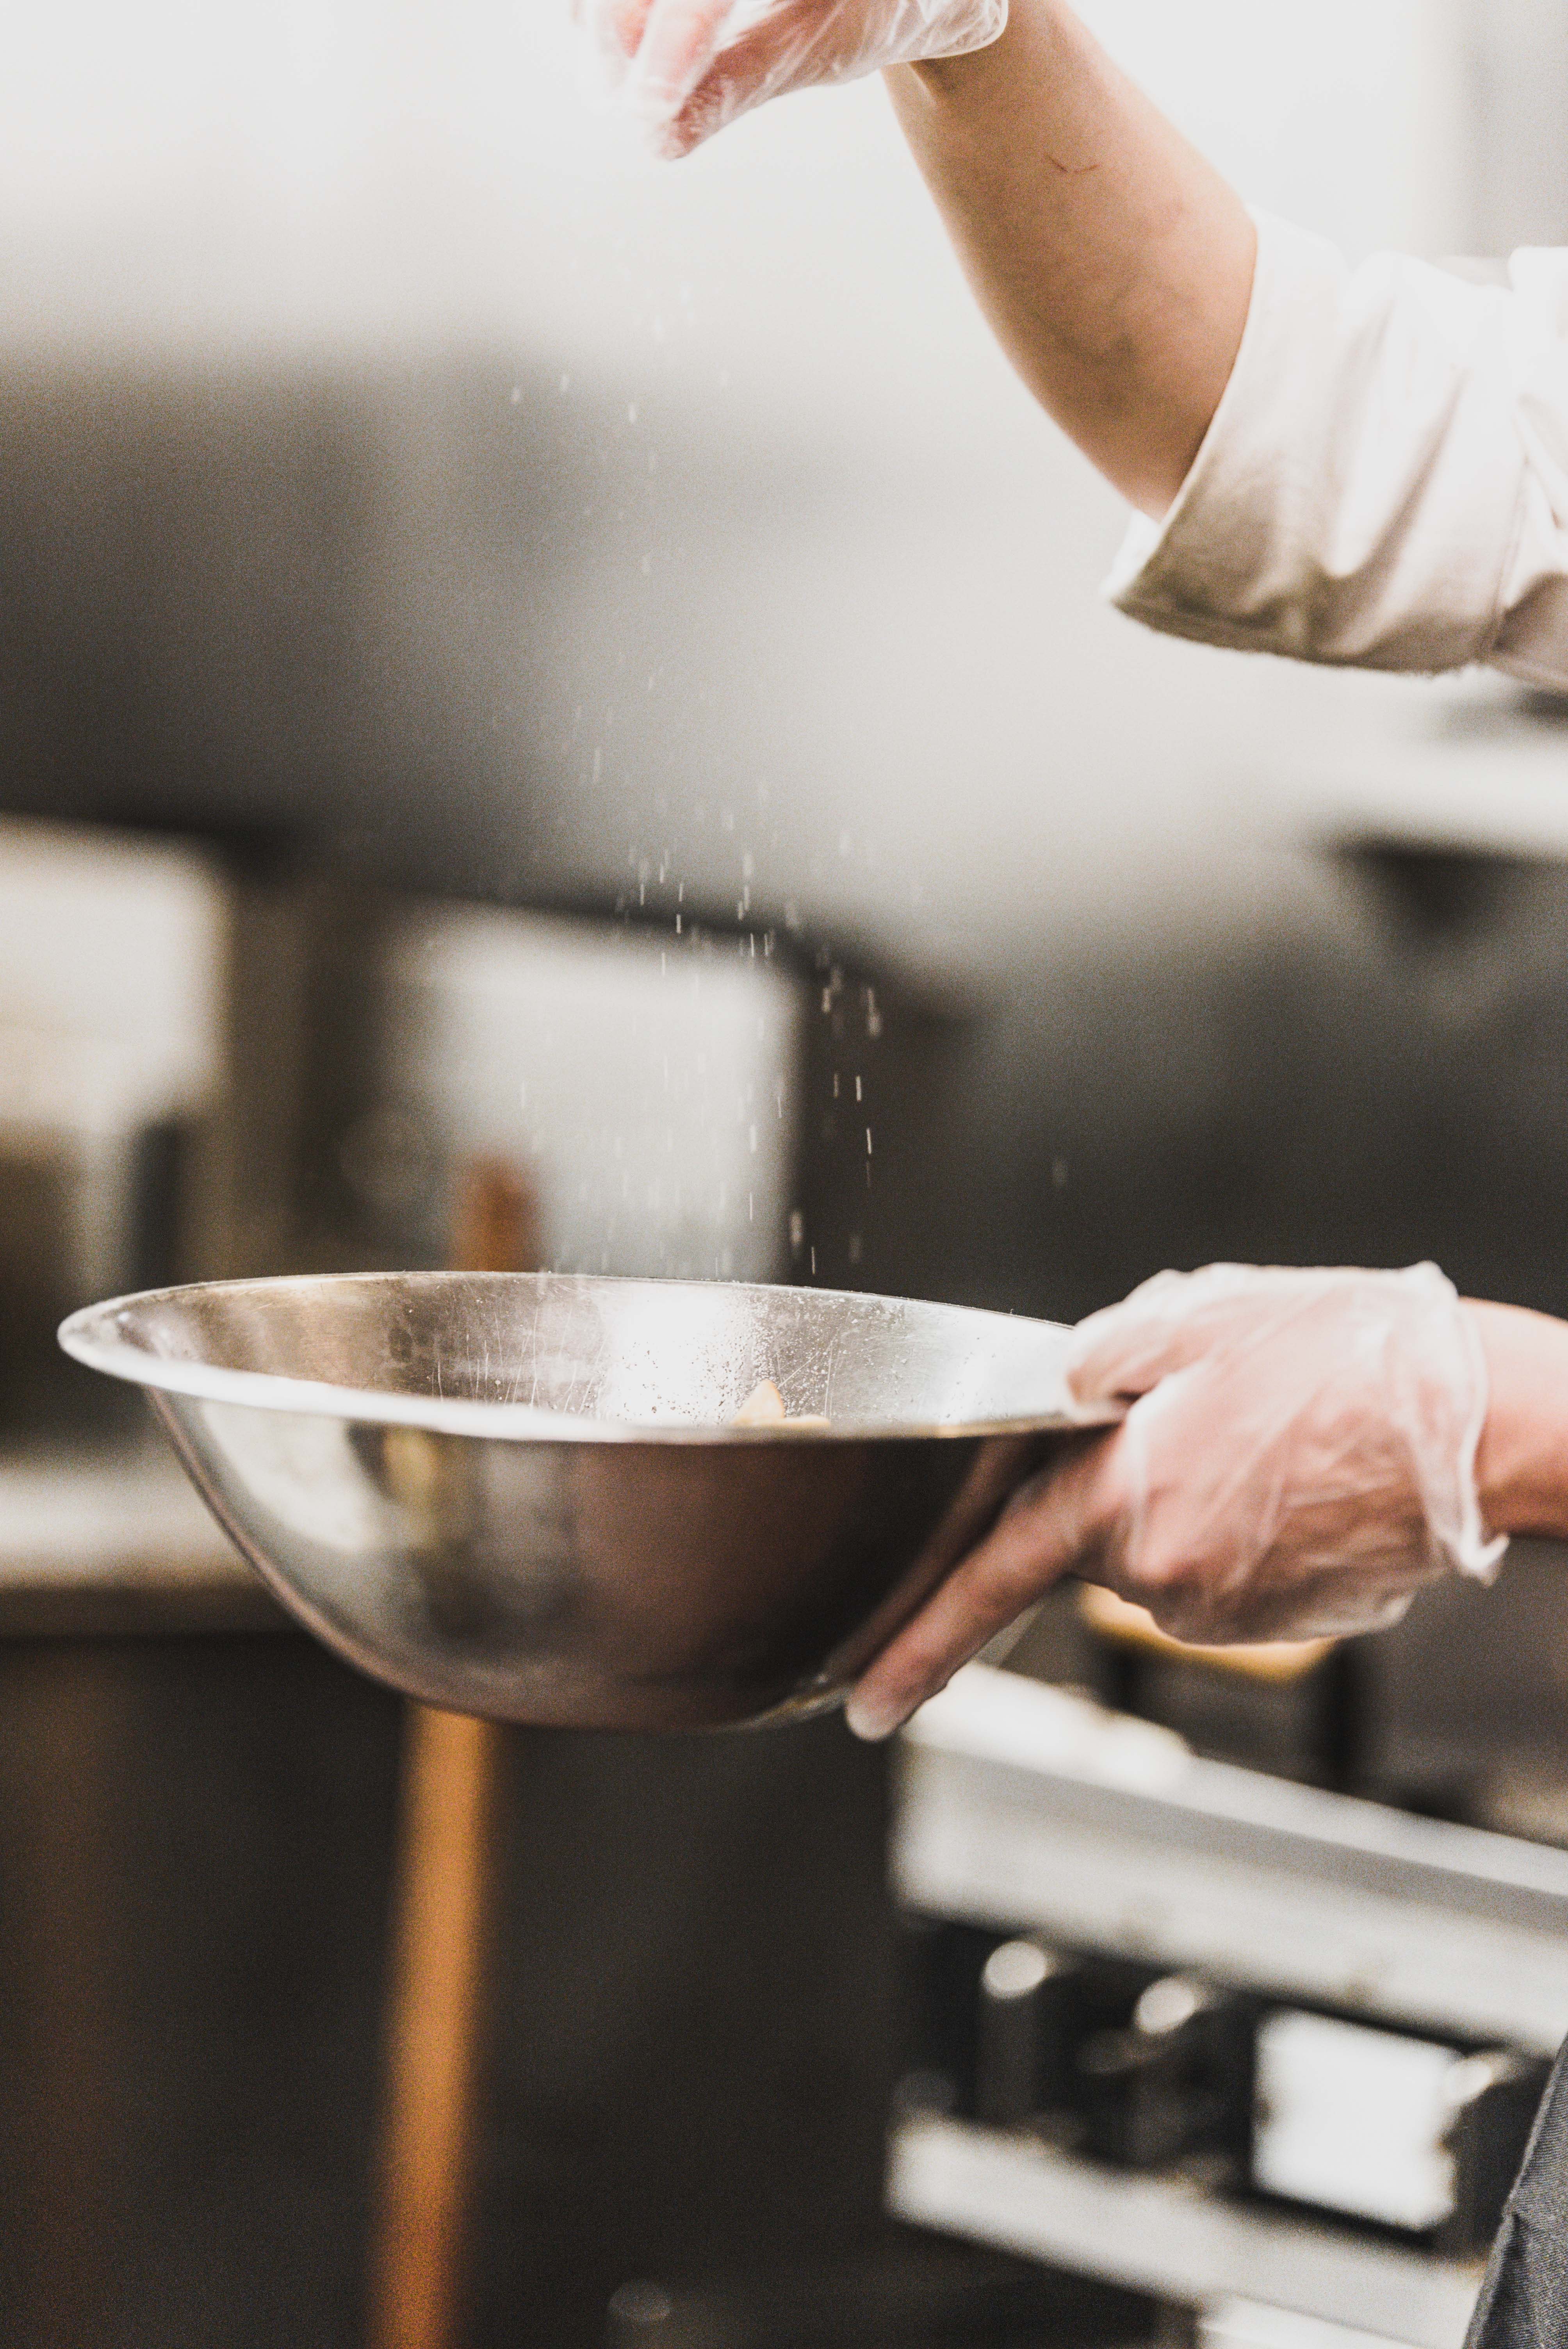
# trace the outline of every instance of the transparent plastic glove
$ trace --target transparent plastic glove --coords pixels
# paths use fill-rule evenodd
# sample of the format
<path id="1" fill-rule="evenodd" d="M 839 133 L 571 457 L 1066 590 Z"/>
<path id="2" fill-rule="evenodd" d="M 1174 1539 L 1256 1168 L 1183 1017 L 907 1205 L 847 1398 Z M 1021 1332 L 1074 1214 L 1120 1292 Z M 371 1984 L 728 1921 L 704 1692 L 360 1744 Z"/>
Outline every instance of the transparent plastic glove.
<path id="1" fill-rule="evenodd" d="M 688 152 L 741 114 L 776 97 L 816 84 L 841 82 L 897 64 L 961 55 L 988 46 L 1006 27 L 1008 0 L 576 0 L 576 16 L 589 41 L 593 83 L 637 119 L 658 150 L 673 158 Z"/>
<path id="2" fill-rule="evenodd" d="M 1475 1459 L 1487 1409 L 1487 1376 L 1479 1331 L 1448 1280 L 1430 1264 L 1400 1272 L 1301 1271 L 1219 1265 L 1191 1275 L 1164 1273 L 1078 1327 L 1069 1356 L 1068 1387 L 1087 1419 L 1120 1405 L 1126 1416 L 1113 1433 L 1091 1438 L 1017 1495 L 996 1527 L 867 1672 L 850 1707 L 852 1727 L 882 1735 L 1063 1573 L 1078 1570 L 1149 1609 L 1162 1628 L 1180 1639 L 1218 1644 L 1354 1633 L 1396 1621 L 1420 1583 L 1450 1569 L 1489 1578 L 1506 1544 L 1485 1538 L 1475 1485 Z"/>
<path id="3" fill-rule="evenodd" d="M 1078 1329 L 1068 1379 L 1078 1402 L 1125 1402 L 1126 1495 L 1105 1551 L 1124 1595 L 1140 1599 L 1176 1637 L 1218 1641 L 1342 1634 L 1379 1628 L 1398 1619 L 1419 1584 L 1448 1569 L 1489 1577 L 1504 1546 L 1483 1536 L 1474 1466 L 1488 1400 L 1480 1339 L 1450 1284 L 1434 1265 L 1400 1272 L 1300 1271 L 1217 1265 L 1194 1275 L 1163 1274 Z"/>

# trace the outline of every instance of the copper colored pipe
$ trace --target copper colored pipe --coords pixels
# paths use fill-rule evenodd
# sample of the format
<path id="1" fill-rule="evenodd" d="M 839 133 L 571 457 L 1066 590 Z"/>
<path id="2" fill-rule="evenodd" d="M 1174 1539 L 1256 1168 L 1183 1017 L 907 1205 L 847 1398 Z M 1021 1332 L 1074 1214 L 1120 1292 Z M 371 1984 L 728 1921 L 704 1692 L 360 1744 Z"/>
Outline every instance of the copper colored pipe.
<path id="1" fill-rule="evenodd" d="M 465 2320 L 481 2099 L 481 2069 L 503 1737 L 500 1724 L 409 1702 L 406 1709 L 389 1971 L 378 2191 L 368 2276 L 367 2349 L 457 2349 Z M 498 1161 L 479 1161 L 467 1169 L 459 1192 L 451 1251 L 454 1270 L 522 1270 L 538 1260 L 538 1217 L 533 1194 L 513 1169 Z"/>

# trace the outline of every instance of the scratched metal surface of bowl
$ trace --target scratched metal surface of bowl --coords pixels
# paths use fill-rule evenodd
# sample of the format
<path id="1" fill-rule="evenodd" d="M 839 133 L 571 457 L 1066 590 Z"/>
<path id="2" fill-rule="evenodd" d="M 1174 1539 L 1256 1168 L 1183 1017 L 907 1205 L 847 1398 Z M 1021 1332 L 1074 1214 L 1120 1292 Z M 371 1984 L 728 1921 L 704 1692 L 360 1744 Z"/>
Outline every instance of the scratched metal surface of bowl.
<path id="1" fill-rule="evenodd" d="M 60 1341 L 81 1362 L 142 1385 L 194 1484 L 242 1551 L 295 1617 L 356 1666 L 429 1703 L 506 1719 L 583 1727 L 685 1729 L 789 1718 L 830 1705 L 992 1522 L 1010 1491 L 1065 1439 L 1064 1331 L 1047 1324 L 966 1309 L 788 1287 L 525 1274 L 421 1273 L 296 1278 L 192 1286 L 117 1299 L 72 1316 Z M 762 1379 L 776 1382 L 791 1414 L 822 1414 L 827 1428 L 731 1427 L 733 1414 Z"/>

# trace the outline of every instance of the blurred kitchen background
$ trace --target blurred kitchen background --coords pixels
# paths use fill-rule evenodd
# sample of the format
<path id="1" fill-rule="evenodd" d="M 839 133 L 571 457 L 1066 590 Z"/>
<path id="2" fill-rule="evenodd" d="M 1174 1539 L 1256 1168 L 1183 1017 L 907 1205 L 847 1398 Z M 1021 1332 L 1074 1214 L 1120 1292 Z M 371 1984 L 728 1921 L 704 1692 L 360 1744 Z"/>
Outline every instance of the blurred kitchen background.
<path id="1" fill-rule="evenodd" d="M 1097 600 L 1123 520 L 1117 502 L 1032 408 L 985 336 L 874 82 L 768 109 L 677 169 L 655 167 L 580 97 L 565 2 L 289 0 L 271 13 L 85 5 L 16 20 L 0 102 L 0 2331 L 4 2349 L 330 2349 L 367 2339 L 402 1708 L 284 1628 L 119 1402 L 56 1357 L 53 1323 L 88 1298 L 168 1278 L 450 1259 L 480 1220 L 510 1263 L 865 1286 L 1072 1319 L 1171 1262 L 1438 1260 L 1463 1287 L 1568 1310 L 1568 714 L 1496 681 L 1342 678 L 1154 640 Z M 509 1739 L 461 2340 L 481 2349 L 1114 2341 L 1267 2342 L 1134 2264 L 1014 2261 L 884 2218 L 884 2143 L 911 2004 L 888 1875 L 889 1766 L 830 1723 L 761 1740 L 666 1744 L 520 1732 Z M 1568 238 L 1568 7 L 1560 0 L 1326 0 L 1311 11 L 1092 0 L 1090 23 L 1253 198 L 1363 251 L 1483 255 Z M 1108 1628 L 1047 1609 L 1013 1661 L 1178 1728 L 1202 1753 L 1440 1819 L 1568 1848 L 1568 1656 L 1558 1555 L 1521 1551 L 1494 1597 L 1444 1592 L 1299 1702 L 1137 1668 Z"/>

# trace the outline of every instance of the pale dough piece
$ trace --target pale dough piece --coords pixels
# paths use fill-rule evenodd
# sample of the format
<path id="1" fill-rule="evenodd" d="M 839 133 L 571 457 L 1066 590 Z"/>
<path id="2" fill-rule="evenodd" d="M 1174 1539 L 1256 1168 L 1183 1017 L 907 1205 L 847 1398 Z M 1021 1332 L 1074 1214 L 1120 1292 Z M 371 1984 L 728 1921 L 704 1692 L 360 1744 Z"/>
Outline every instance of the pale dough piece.
<path id="1" fill-rule="evenodd" d="M 735 1414 L 731 1423 L 736 1426 L 778 1425 L 797 1428 L 826 1428 L 830 1423 L 825 1418 L 812 1415 L 790 1416 L 778 1388 L 772 1381 L 765 1380 L 759 1383 Z"/>
<path id="2" fill-rule="evenodd" d="M 765 1380 L 758 1384 L 733 1417 L 732 1425 L 751 1426 L 783 1423 L 789 1416 L 781 1395 L 774 1382 Z"/>

